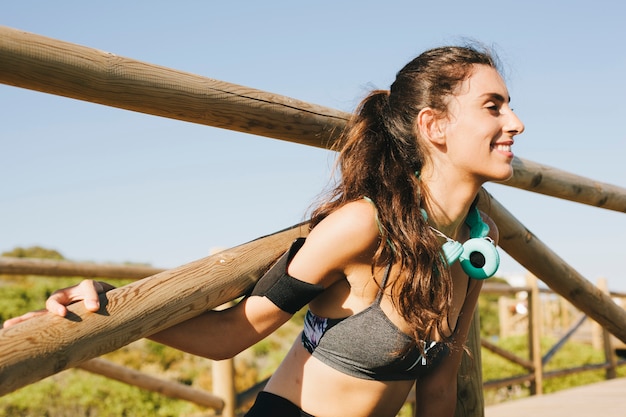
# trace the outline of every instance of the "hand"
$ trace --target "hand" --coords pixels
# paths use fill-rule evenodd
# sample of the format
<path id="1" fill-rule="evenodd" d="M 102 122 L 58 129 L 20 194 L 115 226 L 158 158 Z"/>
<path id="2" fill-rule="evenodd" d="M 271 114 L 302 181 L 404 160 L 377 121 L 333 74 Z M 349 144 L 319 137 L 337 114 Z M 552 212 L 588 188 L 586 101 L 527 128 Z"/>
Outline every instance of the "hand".
<path id="1" fill-rule="evenodd" d="M 6 328 L 22 322 L 31 318 L 40 316 L 48 312 L 64 317 L 67 315 L 67 306 L 76 302 L 83 301 L 85 308 L 89 311 L 96 312 L 100 307 L 99 294 L 115 288 L 109 284 L 102 282 L 90 280 L 84 280 L 77 285 L 55 291 L 46 301 L 46 309 L 30 312 L 23 315 L 5 321 L 2 327 Z"/>
<path id="2" fill-rule="evenodd" d="M 3 324 L 3 328 L 7 328 L 15 325 L 34 317 L 36 317 L 44 314 L 48 311 L 44 309 L 45 310 L 41 310 L 29 312 L 23 315 L 19 316 L 6 320 Z"/>

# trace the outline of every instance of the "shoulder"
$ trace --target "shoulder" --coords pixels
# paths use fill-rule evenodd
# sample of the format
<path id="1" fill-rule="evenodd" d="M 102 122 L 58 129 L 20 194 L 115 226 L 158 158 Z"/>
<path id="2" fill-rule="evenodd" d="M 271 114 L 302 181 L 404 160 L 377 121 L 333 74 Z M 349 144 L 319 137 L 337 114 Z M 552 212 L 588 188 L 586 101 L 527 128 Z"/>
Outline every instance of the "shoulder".
<path id="1" fill-rule="evenodd" d="M 377 218 L 377 210 L 373 204 L 363 199 L 347 203 L 338 209 L 318 224 L 316 228 L 312 230 L 310 235 L 315 241 L 324 242 L 324 244 L 340 247 L 345 247 L 352 252 L 357 253 L 368 249 L 375 243 L 377 247 L 380 237 L 380 230 Z"/>
<path id="2" fill-rule="evenodd" d="M 314 282 L 333 281 L 344 277 L 346 270 L 358 263 L 370 262 L 378 246 L 380 237 L 375 208 L 372 204 L 364 200 L 358 200 L 346 204 L 329 215 L 312 229 L 307 238 L 305 243 L 293 260 L 289 267 L 290 274 L 301 279 Z M 326 286 L 333 282 L 325 282 Z"/>

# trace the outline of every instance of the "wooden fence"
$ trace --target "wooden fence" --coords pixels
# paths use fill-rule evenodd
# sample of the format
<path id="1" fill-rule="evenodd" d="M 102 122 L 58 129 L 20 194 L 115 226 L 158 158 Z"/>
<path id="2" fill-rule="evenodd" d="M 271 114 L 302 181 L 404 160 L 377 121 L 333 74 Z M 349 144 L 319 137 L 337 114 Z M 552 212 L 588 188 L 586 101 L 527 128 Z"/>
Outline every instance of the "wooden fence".
<path id="1" fill-rule="evenodd" d="M 349 117 L 346 113 L 282 96 L 120 57 L 113 54 L 0 26 L 0 83 L 150 114 L 214 126 L 319 147 L 329 147 Z M 100 314 L 89 314 L 79 305 L 72 306 L 70 320 L 49 316 L 0 331 L 0 396 L 67 368 L 77 366 L 87 361 L 237 298 L 250 286 L 295 237 L 307 235 L 305 224 L 296 226 L 174 269 L 157 273 L 148 278 L 114 290 L 103 296 Z M 544 244 L 490 195 L 481 189 L 480 208 L 492 217 L 500 229 L 500 246 L 529 271 L 620 340 L 626 344 L 626 311 L 614 303 L 610 296 L 589 282 Z M 516 157 L 514 161 L 515 174 L 506 185 L 619 212 L 626 212 L 626 189 L 598 182 Z M 482 415 L 482 391 L 478 389 L 465 390 L 461 385 L 456 415 Z M 132 300 L 133 309 L 125 308 Z"/>
<path id="2" fill-rule="evenodd" d="M 591 323 L 561 297 L 555 297 L 555 293 L 549 289 L 539 288 L 534 277 L 529 274 L 528 285 L 523 287 L 487 282 L 483 288 L 482 294 L 499 296 L 499 316 L 500 339 L 516 335 L 527 335 L 529 358 L 523 358 L 505 350 L 494 343 L 478 335 L 474 339 L 480 342 L 471 350 L 476 353 L 478 345 L 525 369 L 527 373 L 496 380 L 486 380 L 482 382 L 482 389 L 489 390 L 498 388 L 529 385 L 531 395 L 541 395 L 543 380 L 594 370 L 604 369 L 607 379 L 615 378 L 617 367 L 626 365 L 626 360 L 617 358 L 615 340 L 605 329 Z M 235 389 L 234 360 L 212 362 L 213 382 L 213 393 L 208 393 L 180 383 L 154 377 L 100 358 L 96 358 L 80 363 L 76 368 L 104 376 L 112 379 L 215 410 L 225 416 L 235 416 L 235 410 L 251 402 L 267 380 L 262 381 L 238 394 Z M 139 266 L 123 266 L 74 263 L 72 262 L 0 257 L 0 273 L 17 275 L 68 276 L 99 278 L 122 278 L 141 279 L 161 270 Z M 605 360 L 601 363 L 589 364 L 549 371 L 544 370 L 550 360 L 568 340 L 576 338 L 575 333 L 581 331 L 585 333 L 577 339 L 604 351 Z M 537 347 L 541 338 L 547 336 L 557 336 L 558 340 L 548 352 L 542 355 L 541 350 Z M 626 304 L 626 293 L 611 292 L 610 296 L 620 305 Z M 607 292 L 606 281 L 600 279 L 598 286 Z M 409 404 L 414 399 L 411 393 L 406 400 Z M 474 381 L 474 385 L 481 385 L 481 381 Z M 588 329 L 581 329 L 585 323 Z"/>
<path id="3" fill-rule="evenodd" d="M 571 307 L 562 297 L 555 297 L 555 293 L 549 289 L 540 289 L 536 278 L 529 274 L 526 287 L 513 287 L 502 285 L 486 285 L 482 293 L 500 295 L 499 310 L 500 337 L 504 338 L 517 334 L 527 335 L 529 358 L 522 358 L 500 348 L 486 339 L 481 340 L 482 347 L 526 369 L 527 373 L 499 380 L 485 381 L 484 388 L 491 389 L 529 383 L 531 395 L 541 395 L 543 391 L 543 380 L 591 370 L 604 369 L 606 379 L 616 378 L 618 366 L 626 365 L 626 360 L 618 360 L 616 353 L 617 346 L 613 337 L 603 328 L 594 323 L 590 323 L 585 314 L 579 314 L 574 320 L 573 315 L 579 312 Z M 546 372 L 545 367 L 554 356 L 577 333 L 586 333 L 578 337 L 579 341 L 587 343 L 604 352 L 604 362 L 584 365 Z M 598 287 L 609 294 L 619 306 L 626 302 L 626 293 L 609 293 L 605 280 L 600 280 Z M 547 336 L 558 339 L 546 353 L 542 354 L 540 347 L 540 339 Z"/>

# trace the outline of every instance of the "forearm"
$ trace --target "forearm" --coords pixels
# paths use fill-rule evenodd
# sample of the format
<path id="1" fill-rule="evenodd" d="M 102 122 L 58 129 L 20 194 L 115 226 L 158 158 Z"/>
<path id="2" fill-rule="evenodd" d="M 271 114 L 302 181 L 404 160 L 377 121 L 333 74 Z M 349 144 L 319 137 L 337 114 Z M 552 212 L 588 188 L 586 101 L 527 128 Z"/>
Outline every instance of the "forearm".
<path id="1" fill-rule="evenodd" d="M 449 342 L 450 348 L 448 353 L 429 375 L 417 382 L 416 389 L 416 417 L 450 417 L 454 416 L 457 400 L 457 375 L 465 349 L 465 345 L 479 294 L 482 286 L 482 281 L 472 281 L 454 333 Z"/>
<path id="2" fill-rule="evenodd" d="M 457 392 L 456 379 L 453 379 L 447 384 L 438 388 L 433 387 L 428 384 L 419 384 L 416 388 L 416 403 L 414 417 L 453 417 L 455 412 L 457 400 Z"/>
<path id="3" fill-rule="evenodd" d="M 240 339 L 227 337 L 229 333 L 225 328 L 226 320 L 221 320 L 220 317 L 224 313 L 217 311 L 210 311 L 198 316 L 173 326 L 150 336 L 149 339 L 175 348 L 192 354 L 216 360 L 224 359 L 235 355 L 245 348 L 237 345 Z"/>
<path id="4" fill-rule="evenodd" d="M 251 297 L 228 309 L 216 311 L 209 311 L 150 336 L 150 339 L 192 354 L 218 360 L 230 358 L 234 356 L 267 336 L 292 316 L 279 310 L 269 301 L 263 297 Z"/>

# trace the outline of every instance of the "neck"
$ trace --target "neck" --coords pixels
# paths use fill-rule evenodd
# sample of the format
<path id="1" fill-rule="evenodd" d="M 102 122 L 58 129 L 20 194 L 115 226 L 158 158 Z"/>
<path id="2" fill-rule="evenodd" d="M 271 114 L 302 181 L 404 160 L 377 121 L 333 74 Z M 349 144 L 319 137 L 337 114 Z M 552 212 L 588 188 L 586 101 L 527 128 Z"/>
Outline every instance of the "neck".
<path id="1" fill-rule="evenodd" d="M 426 193 L 425 208 L 428 214 L 429 223 L 434 227 L 453 239 L 458 238 L 469 210 L 478 192 L 480 185 L 472 184 L 467 182 L 446 180 L 445 178 L 441 178 L 437 181 L 432 178 L 422 176 L 422 183 Z"/>

